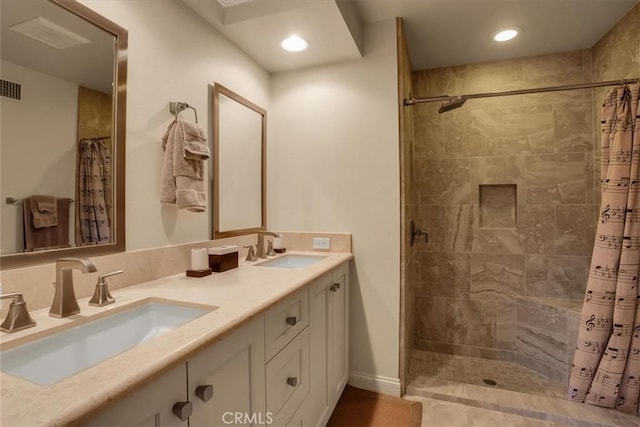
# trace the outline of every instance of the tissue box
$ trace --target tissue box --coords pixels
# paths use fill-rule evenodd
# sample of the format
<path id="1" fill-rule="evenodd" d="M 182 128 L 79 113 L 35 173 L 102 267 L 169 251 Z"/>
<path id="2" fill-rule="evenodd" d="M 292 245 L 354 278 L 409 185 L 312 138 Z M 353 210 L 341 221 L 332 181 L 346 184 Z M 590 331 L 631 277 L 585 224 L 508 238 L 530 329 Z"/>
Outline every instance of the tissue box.
<path id="1" fill-rule="evenodd" d="M 238 266 L 238 246 L 234 245 L 226 245 L 214 247 L 209 249 L 209 265 L 212 271 L 217 272 L 222 272 L 239 267 Z"/>

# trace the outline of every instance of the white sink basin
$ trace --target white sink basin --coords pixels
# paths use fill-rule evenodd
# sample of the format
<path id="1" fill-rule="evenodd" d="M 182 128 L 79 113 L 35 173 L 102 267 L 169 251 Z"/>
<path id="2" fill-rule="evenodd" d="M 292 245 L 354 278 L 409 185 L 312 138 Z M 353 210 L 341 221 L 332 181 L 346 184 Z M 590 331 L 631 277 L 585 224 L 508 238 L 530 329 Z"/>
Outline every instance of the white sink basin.
<path id="1" fill-rule="evenodd" d="M 326 258 L 326 256 L 322 255 L 285 255 L 285 256 L 264 262 L 254 265 L 262 267 L 272 267 L 277 268 L 292 269 L 303 268 L 314 264 Z"/>
<path id="2" fill-rule="evenodd" d="M 149 302 L 84 324 L 20 346 L 0 352 L 0 371 L 42 385 L 50 385 L 77 373 L 186 323 L 210 311 L 206 309 L 189 307 L 161 302 Z"/>

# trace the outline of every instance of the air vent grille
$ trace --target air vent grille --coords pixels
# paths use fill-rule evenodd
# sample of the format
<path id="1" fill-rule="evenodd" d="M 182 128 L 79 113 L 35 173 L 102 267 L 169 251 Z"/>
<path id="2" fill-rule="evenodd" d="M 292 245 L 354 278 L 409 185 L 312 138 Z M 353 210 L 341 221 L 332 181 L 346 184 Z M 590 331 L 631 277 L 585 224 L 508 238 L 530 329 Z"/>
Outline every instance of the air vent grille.
<path id="1" fill-rule="evenodd" d="M 224 8 L 228 8 L 251 2 L 252 0 L 217 0 L 220 5 Z"/>
<path id="2" fill-rule="evenodd" d="M 0 80 L 0 96 L 12 99 L 19 100 L 21 99 L 21 85 L 17 83 L 4 80 Z"/>

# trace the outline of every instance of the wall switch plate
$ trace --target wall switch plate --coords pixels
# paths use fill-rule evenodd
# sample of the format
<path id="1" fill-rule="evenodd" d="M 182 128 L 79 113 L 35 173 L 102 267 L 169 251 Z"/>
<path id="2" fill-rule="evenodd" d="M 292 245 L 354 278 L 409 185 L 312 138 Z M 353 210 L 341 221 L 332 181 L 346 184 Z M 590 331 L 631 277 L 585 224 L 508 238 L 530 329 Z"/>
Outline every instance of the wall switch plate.
<path id="1" fill-rule="evenodd" d="M 326 250 L 330 249 L 330 238 L 313 238 L 313 248 L 316 249 L 326 249 Z"/>

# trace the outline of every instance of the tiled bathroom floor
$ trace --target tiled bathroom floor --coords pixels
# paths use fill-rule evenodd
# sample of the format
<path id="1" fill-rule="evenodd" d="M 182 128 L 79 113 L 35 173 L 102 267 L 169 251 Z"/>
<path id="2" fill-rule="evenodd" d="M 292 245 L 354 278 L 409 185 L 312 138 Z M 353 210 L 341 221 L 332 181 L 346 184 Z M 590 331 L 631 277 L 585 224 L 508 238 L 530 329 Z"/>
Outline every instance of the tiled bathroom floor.
<path id="1" fill-rule="evenodd" d="M 565 395 L 565 386 L 550 380 L 514 363 L 496 361 L 422 351 L 414 351 L 405 399 L 423 402 L 422 427 L 465 427 L 469 426 L 492 427 L 497 425 L 546 427 L 564 425 L 587 427 L 617 427 L 640 426 L 640 417 L 609 409 L 567 401 Z M 494 387 L 484 384 L 483 379 L 492 379 L 497 383 Z"/>
<path id="2" fill-rule="evenodd" d="M 564 399 L 566 395 L 566 386 L 557 382 L 548 379 L 515 363 L 478 358 L 415 350 L 413 354 L 410 372 L 411 379 L 421 375 L 435 377 L 445 380 L 513 391 L 540 394 L 550 397 Z M 484 379 L 496 381 L 496 384 L 492 386 L 485 383 Z"/>

